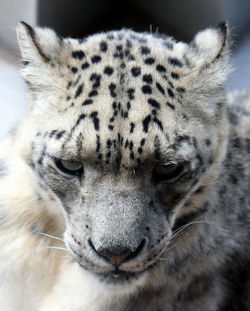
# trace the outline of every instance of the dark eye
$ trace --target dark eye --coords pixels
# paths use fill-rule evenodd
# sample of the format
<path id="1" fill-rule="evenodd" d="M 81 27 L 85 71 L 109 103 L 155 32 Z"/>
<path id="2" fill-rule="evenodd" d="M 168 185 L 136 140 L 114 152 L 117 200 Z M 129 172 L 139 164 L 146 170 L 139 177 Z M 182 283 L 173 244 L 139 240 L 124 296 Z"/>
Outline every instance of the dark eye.
<path id="1" fill-rule="evenodd" d="M 184 164 L 180 163 L 182 164 L 169 163 L 171 164 L 157 165 L 154 169 L 153 174 L 153 178 L 156 183 L 158 182 L 165 181 L 171 181 L 176 179 L 184 170 Z"/>
<path id="2" fill-rule="evenodd" d="M 81 163 L 77 161 L 66 160 L 56 159 L 55 158 L 55 163 L 58 168 L 59 169 L 65 173 L 67 174 L 79 176 L 81 175 L 83 171 L 83 167 Z"/>

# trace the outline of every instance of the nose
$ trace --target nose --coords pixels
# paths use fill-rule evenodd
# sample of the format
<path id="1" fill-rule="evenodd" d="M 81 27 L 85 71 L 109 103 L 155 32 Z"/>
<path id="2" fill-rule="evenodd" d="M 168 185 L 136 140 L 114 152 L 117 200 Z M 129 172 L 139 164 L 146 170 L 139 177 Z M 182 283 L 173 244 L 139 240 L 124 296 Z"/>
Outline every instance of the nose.
<path id="1" fill-rule="evenodd" d="M 88 242 L 92 250 L 93 250 L 101 257 L 115 266 L 119 266 L 123 263 L 133 259 L 137 257 L 144 247 L 145 243 L 145 239 L 143 239 L 135 250 L 135 251 L 131 250 L 128 248 L 124 248 L 120 246 L 106 247 L 108 248 L 102 247 L 100 247 L 96 249 L 91 240 L 90 238 Z"/>

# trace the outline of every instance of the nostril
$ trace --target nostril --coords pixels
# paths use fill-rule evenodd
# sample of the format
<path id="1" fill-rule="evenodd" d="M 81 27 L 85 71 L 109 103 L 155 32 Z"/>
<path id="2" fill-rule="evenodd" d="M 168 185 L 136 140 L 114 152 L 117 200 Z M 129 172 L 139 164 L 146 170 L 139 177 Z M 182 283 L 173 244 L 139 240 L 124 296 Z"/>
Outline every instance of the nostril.
<path id="1" fill-rule="evenodd" d="M 88 243 L 90 247 L 90 248 L 96 252 L 96 250 L 90 238 L 88 239 Z"/>
<path id="2" fill-rule="evenodd" d="M 136 257 L 137 257 L 144 247 L 146 242 L 146 239 L 144 238 L 139 245 L 135 251 L 127 256 L 126 258 L 126 262 L 127 261 L 134 259 Z"/>
<path id="3" fill-rule="evenodd" d="M 116 266 L 133 259 L 138 256 L 140 252 L 141 252 L 145 245 L 145 239 L 143 239 L 136 249 L 135 251 L 131 251 L 131 250 L 127 248 L 123 248 L 119 245 L 116 247 L 103 248 L 103 247 L 96 249 L 91 240 L 89 238 L 88 243 L 92 250 L 100 256 L 105 260 L 111 263 Z"/>

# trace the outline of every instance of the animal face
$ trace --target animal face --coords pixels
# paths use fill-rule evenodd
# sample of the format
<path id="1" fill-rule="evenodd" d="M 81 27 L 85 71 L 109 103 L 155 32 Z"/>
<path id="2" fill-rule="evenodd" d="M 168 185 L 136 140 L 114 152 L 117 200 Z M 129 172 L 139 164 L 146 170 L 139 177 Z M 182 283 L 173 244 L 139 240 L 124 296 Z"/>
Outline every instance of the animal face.
<path id="1" fill-rule="evenodd" d="M 191 44 L 178 43 L 167 37 L 158 37 L 151 34 L 140 34 L 127 30 L 92 36 L 85 40 L 59 39 L 53 31 L 38 29 L 34 30 L 23 22 L 18 29 L 19 40 L 24 61 L 23 75 L 29 86 L 30 104 L 26 119 L 30 132 L 29 139 L 31 164 L 38 179 L 44 189 L 53 195 L 62 207 L 66 225 L 64 237 L 66 245 L 79 265 L 88 270 L 101 281 L 111 285 L 142 284 L 159 263 L 159 258 L 167 249 L 175 222 L 185 211 L 185 203 L 195 192 L 204 178 L 214 171 L 214 164 L 221 159 L 219 146 L 222 142 L 224 109 L 222 85 L 229 71 L 227 61 L 227 28 L 224 24 L 214 29 L 209 29 L 199 33 Z"/>

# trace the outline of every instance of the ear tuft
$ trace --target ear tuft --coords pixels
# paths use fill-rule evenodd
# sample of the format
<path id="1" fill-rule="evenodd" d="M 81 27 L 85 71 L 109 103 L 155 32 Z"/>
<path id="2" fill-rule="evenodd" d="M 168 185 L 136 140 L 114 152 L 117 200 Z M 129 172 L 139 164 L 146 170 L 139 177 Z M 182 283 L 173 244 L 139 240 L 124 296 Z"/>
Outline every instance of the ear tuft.
<path id="1" fill-rule="evenodd" d="M 218 59 L 226 53 L 228 49 L 228 45 L 229 29 L 227 22 L 222 22 L 215 28 L 209 28 L 202 31 L 197 34 L 194 39 L 191 45 L 194 48 L 201 58 L 204 58 L 204 62 L 208 64 L 212 63 Z"/>
<path id="2" fill-rule="evenodd" d="M 43 62 L 48 63 L 54 60 L 58 57 L 60 51 L 61 39 L 57 36 L 55 32 L 49 29 L 45 29 L 37 28 L 33 29 L 30 25 L 22 21 L 17 26 L 17 35 L 20 48 L 22 56 L 24 62 L 32 63 L 33 64 Z"/>

